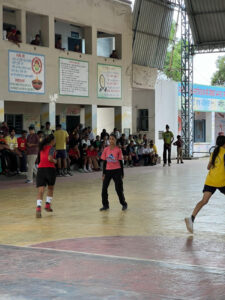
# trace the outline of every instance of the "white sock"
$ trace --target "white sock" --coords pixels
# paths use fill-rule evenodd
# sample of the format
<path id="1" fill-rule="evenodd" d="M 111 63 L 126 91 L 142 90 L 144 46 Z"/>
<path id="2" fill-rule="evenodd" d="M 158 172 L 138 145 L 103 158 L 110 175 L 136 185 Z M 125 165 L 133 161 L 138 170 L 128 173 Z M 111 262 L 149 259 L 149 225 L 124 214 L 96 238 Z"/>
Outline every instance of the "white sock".
<path id="1" fill-rule="evenodd" d="M 41 206 L 42 204 L 42 200 L 37 200 L 37 206 Z"/>
<path id="2" fill-rule="evenodd" d="M 52 197 L 47 196 L 46 198 L 46 202 L 49 203 L 51 203 L 52 199 Z"/>

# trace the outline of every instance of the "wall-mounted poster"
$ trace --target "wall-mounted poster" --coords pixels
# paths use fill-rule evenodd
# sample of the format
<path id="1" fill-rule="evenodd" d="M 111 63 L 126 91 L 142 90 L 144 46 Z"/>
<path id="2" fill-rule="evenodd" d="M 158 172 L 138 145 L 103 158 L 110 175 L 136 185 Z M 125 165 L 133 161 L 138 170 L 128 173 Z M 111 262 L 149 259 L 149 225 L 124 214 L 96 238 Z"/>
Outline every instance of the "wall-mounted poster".
<path id="1" fill-rule="evenodd" d="M 98 81 L 97 85 L 98 93 L 98 98 L 119 99 L 123 98 L 122 97 L 122 68 L 119 66 L 115 66 L 103 64 L 98 64 L 98 71 L 97 69 L 98 75 Z"/>
<path id="2" fill-rule="evenodd" d="M 59 91 L 60 95 L 70 96 L 83 97 L 88 97 L 89 95 L 89 67 L 88 62 L 65 58 L 59 58 Z"/>
<path id="3" fill-rule="evenodd" d="M 9 50 L 8 55 L 8 88 L 9 92 L 27 93 L 38 94 L 45 94 L 45 59 L 44 55 L 30 53 L 17 51 Z"/>

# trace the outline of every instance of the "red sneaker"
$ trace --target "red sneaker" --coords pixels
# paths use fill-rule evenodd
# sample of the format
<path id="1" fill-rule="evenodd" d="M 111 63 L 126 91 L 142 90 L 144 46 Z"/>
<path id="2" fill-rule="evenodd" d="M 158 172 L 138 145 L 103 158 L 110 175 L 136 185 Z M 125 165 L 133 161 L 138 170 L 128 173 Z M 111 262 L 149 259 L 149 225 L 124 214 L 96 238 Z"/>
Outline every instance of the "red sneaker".
<path id="1" fill-rule="evenodd" d="M 50 203 L 46 203 L 45 206 L 45 210 L 48 212 L 53 212 L 53 208 L 52 210 L 51 205 Z"/>
<path id="2" fill-rule="evenodd" d="M 41 208 L 39 205 L 36 209 L 36 218 L 41 218 L 42 217 L 41 212 Z"/>

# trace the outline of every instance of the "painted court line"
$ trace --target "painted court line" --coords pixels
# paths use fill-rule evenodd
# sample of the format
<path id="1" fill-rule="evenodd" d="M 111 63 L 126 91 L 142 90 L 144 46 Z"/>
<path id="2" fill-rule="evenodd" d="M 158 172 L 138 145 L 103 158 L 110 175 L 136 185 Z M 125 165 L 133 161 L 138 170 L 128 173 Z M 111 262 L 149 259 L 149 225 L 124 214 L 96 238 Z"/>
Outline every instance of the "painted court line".
<path id="1" fill-rule="evenodd" d="M 225 268 L 214 267 L 197 265 L 184 263 L 185 264 L 168 261 L 158 260 L 152 259 L 148 259 L 132 257 L 120 256 L 101 254 L 85 252 L 58 249 L 50 248 L 37 247 L 25 246 L 26 247 L 21 247 L 21 248 L 45 250 L 49 251 L 66 253 L 73 254 L 77 254 L 87 256 L 91 256 L 109 258 L 113 259 L 126 260 L 141 262 L 145 262 L 163 266 L 166 267 L 173 267 L 181 269 L 186 269 L 200 271 L 217 274 L 225 274 Z"/>

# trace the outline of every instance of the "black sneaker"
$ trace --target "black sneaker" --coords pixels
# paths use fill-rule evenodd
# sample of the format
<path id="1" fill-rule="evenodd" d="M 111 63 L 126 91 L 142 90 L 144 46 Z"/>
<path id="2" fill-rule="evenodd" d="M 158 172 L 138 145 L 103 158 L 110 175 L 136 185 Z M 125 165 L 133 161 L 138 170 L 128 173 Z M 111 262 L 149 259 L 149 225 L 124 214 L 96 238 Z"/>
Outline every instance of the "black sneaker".
<path id="1" fill-rule="evenodd" d="M 128 205 L 127 207 L 127 205 L 123 205 L 122 210 L 123 211 L 127 210 Z"/>
<path id="2" fill-rule="evenodd" d="M 109 207 L 104 207 L 104 205 L 101 209 L 100 207 L 100 211 L 105 211 L 109 209 Z"/>

